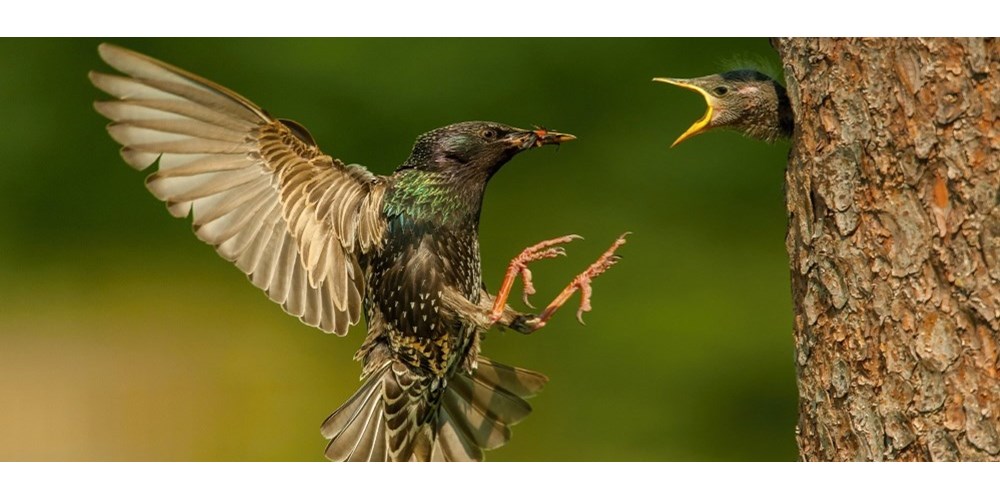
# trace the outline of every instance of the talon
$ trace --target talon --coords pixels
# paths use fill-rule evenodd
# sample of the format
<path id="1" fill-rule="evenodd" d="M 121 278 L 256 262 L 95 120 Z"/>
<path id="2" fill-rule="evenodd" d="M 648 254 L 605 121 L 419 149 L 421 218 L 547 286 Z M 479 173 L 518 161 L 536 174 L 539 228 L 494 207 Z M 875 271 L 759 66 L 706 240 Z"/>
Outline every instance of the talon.
<path id="1" fill-rule="evenodd" d="M 585 270 L 574 278 L 569 284 L 538 317 L 540 324 L 544 325 L 554 312 L 565 303 L 576 290 L 580 290 L 581 300 L 576 316 L 579 322 L 584 325 L 583 313 L 588 312 L 592 309 L 590 301 L 592 294 L 591 280 L 605 272 L 621 260 L 621 256 L 614 253 L 620 246 L 626 243 L 626 238 L 630 233 L 626 232 L 617 239 L 608 250 L 603 253 L 600 257 Z"/>
<path id="2" fill-rule="evenodd" d="M 516 276 L 520 275 L 523 282 L 522 300 L 530 307 L 534 308 L 527 298 L 536 292 L 531 280 L 532 276 L 527 266 L 530 262 L 567 255 L 564 247 L 554 246 L 583 238 L 575 233 L 565 236 L 543 241 L 526 248 L 510 262 L 500 289 L 497 295 L 489 317 L 490 321 L 496 323 L 501 317 Z"/>
<path id="3" fill-rule="evenodd" d="M 529 302 L 529 296 L 535 294 L 536 291 L 531 280 L 532 275 L 530 270 L 526 267 L 521 270 L 521 273 L 523 286 L 522 297 L 522 301 L 529 307 L 533 309 L 536 308 Z"/>

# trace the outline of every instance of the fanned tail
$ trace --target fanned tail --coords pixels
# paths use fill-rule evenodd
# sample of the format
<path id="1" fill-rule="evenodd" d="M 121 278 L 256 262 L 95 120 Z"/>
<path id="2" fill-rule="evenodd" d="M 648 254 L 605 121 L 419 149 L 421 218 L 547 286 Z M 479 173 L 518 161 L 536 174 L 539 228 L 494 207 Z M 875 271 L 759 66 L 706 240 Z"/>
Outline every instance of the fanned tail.
<path id="1" fill-rule="evenodd" d="M 333 461 L 386 461 L 388 457 L 388 450 L 385 437 L 386 433 L 386 420 L 382 396 L 385 373 L 391 371 L 387 363 L 370 375 L 358 391 L 327 418 L 321 427 L 321 432 L 324 437 L 331 440 L 325 452 L 326 457 Z"/>
<path id="2" fill-rule="evenodd" d="M 326 452 L 327 458 L 337 461 L 403 461 L 482 461 L 484 451 L 500 447 L 511 438 L 510 427 L 524 419 L 532 409 L 525 400 L 537 394 L 549 379 L 540 373 L 499 363 L 480 356 L 477 369 L 471 374 L 460 372 L 453 377 L 442 391 L 401 363 L 390 362 L 372 373 L 357 392 L 323 423 L 322 434 L 331 440 Z"/>
<path id="3" fill-rule="evenodd" d="M 497 448 L 505 444 L 511 437 L 510 427 L 524 419 L 531 411 L 531 406 L 524 400 L 537 394 L 548 381 L 548 377 L 540 373 L 499 363 L 479 356 L 477 369 L 471 374 L 460 373 L 451 380 L 444 396 L 439 415 L 436 437 L 432 447 L 431 459 L 437 461 L 482 461 L 483 451 Z"/>

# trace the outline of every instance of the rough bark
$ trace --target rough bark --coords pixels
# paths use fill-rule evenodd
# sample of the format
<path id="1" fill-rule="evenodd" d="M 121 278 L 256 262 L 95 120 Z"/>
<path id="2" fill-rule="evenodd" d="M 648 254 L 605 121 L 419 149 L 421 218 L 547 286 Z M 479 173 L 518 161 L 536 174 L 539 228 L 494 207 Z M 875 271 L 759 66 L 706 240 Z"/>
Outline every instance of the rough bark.
<path id="1" fill-rule="evenodd" d="M 778 39 L 797 127 L 787 170 L 788 252 L 790 257 L 800 412 L 797 437 L 803 460 L 1000 460 L 1000 190 L 1000 41 L 991 39 Z"/>

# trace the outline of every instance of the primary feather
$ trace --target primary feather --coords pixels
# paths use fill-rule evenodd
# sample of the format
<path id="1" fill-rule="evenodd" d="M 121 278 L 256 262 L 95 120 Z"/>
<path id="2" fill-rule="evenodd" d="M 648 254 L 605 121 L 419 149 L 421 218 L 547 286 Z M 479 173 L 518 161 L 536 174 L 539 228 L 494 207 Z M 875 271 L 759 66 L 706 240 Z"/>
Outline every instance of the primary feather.
<path id="1" fill-rule="evenodd" d="M 119 100 L 95 103 L 96 110 L 113 121 L 108 127 L 110 135 L 123 146 L 122 156 L 129 165 L 141 170 L 156 164 L 158 169 L 147 179 L 147 187 L 156 197 L 166 202 L 172 215 L 183 218 L 192 215 L 196 235 L 250 276 L 252 282 L 304 323 L 341 335 L 359 320 L 365 284 L 358 271 L 357 256 L 379 243 L 384 229 L 383 219 L 362 212 L 377 212 L 385 182 L 358 165 L 347 165 L 322 153 L 313 143 L 301 140 L 301 133 L 267 114 L 244 97 L 183 70 L 113 45 L 102 44 L 99 50 L 103 59 L 127 77 L 91 72 L 92 83 Z"/>

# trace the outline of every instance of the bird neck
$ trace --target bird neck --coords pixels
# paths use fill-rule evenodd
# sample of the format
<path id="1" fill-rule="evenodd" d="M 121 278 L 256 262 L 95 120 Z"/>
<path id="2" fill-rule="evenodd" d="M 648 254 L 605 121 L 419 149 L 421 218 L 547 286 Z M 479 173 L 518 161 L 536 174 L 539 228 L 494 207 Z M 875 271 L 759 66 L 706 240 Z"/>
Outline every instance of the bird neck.
<path id="1" fill-rule="evenodd" d="M 792 136 L 794 127 L 790 103 L 785 89 L 775 81 L 769 79 L 764 85 L 764 95 L 767 97 L 760 102 L 755 103 L 750 107 L 751 111 L 741 120 L 740 128 L 750 137 L 768 142 L 773 142 L 782 138 L 788 138 Z"/>
<path id="2" fill-rule="evenodd" d="M 384 204 L 384 211 L 389 218 L 397 218 L 402 222 L 408 224 L 443 226 L 450 225 L 477 229 L 484 191 L 488 176 L 447 172 L 434 172 L 412 169 L 406 169 L 395 172 L 393 183 L 387 192 Z"/>

